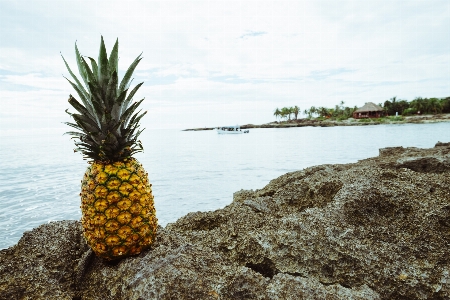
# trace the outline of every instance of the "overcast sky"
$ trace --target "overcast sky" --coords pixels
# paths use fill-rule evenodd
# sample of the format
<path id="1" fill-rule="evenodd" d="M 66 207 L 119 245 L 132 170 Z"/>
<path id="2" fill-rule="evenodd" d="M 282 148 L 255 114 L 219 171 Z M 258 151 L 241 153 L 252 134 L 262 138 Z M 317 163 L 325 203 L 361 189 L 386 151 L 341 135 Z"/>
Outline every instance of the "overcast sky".
<path id="1" fill-rule="evenodd" d="M 146 98 L 141 107 L 149 111 L 142 121 L 145 128 L 183 128 L 269 122 L 274 120 L 273 113 L 277 107 L 298 105 L 303 110 L 312 106 L 332 107 L 342 101 L 349 106 L 360 106 L 369 101 L 380 103 L 394 96 L 408 100 L 418 97 L 450 97 L 450 0 L 408 0 L 256 1 L 239 0 L 213 1 L 140 1 L 0 0 L 0 131 L 15 128 L 44 128 L 66 127 L 60 123 L 71 119 L 63 111 L 70 106 L 67 102 L 69 93 L 76 94 L 62 76 L 69 76 L 60 55 L 64 56 L 73 70 L 77 70 L 74 54 L 75 40 L 82 54 L 97 58 L 101 34 L 109 53 L 117 37 L 119 40 L 119 78 L 123 75 L 130 63 L 142 52 L 144 58 L 136 69 L 134 83 L 145 82 L 135 99 Z"/>

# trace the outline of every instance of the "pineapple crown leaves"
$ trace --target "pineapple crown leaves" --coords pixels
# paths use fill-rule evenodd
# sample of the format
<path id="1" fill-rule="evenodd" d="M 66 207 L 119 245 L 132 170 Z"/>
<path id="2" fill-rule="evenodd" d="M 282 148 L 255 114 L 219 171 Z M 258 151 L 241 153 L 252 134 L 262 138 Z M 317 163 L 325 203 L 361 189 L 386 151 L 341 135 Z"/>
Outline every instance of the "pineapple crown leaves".
<path id="1" fill-rule="evenodd" d="M 144 82 L 137 84 L 128 94 L 129 85 L 131 85 L 133 72 L 142 58 L 142 53 L 134 60 L 119 83 L 118 72 L 118 39 L 116 41 L 108 59 L 103 37 L 101 37 L 100 49 L 97 61 L 91 57 L 86 58 L 81 55 L 75 42 L 76 61 L 81 80 L 75 75 L 62 55 L 63 60 L 72 80 L 65 77 L 76 92 L 81 102 L 71 95 L 68 100 L 70 104 L 78 113 L 72 113 L 65 111 L 73 118 L 74 123 L 66 122 L 64 123 L 80 131 L 70 131 L 65 133 L 80 141 L 74 141 L 77 148 L 73 151 L 83 153 L 85 158 L 97 161 L 117 161 L 129 157 L 135 153 L 143 151 L 142 143 L 137 139 L 141 132 L 139 122 L 146 112 L 142 113 L 136 110 L 143 100 L 133 102 L 133 97 Z M 86 62 L 88 58 L 90 65 Z"/>

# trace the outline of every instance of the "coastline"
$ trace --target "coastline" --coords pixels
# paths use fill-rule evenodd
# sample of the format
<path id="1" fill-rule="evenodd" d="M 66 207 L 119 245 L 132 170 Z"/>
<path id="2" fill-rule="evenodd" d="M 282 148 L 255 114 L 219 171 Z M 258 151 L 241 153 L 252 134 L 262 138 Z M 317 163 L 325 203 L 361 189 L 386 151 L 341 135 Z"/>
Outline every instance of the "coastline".
<path id="1" fill-rule="evenodd" d="M 305 127 L 309 126 L 316 127 L 352 126 L 380 125 L 383 124 L 418 124 L 427 123 L 450 122 L 450 114 L 438 114 L 434 115 L 416 115 L 403 117 L 403 120 L 399 121 L 390 120 L 386 118 L 381 121 L 378 119 L 360 119 L 358 120 L 351 118 L 342 121 L 332 120 L 302 119 L 278 122 L 278 121 L 258 125 L 252 124 L 247 124 L 239 126 L 242 129 L 267 128 L 282 128 Z M 181 131 L 196 131 L 213 130 L 215 127 L 205 127 L 203 128 L 195 128 L 185 129 Z M 367 121 L 359 121 L 361 120 L 369 120 Z"/>

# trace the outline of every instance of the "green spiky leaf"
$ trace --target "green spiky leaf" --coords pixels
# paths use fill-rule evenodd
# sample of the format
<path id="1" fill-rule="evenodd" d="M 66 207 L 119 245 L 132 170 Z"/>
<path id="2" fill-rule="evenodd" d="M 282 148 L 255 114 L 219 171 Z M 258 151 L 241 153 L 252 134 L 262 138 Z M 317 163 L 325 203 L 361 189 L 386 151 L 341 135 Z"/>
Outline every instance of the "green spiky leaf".
<path id="1" fill-rule="evenodd" d="M 98 82 L 102 89 L 105 89 L 107 85 L 109 80 L 108 67 L 108 61 L 106 49 L 103 38 L 103 36 L 101 37 L 101 41 L 98 59 Z"/>
<path id="2" fill-rule="evenodd" d="M 98 67 L 97 63 L 94 58 L 88 57 L 91 63 L 91 65 L 94 76 L 95 77 L 98 82 L 99 80 L 98 71 Z"/>
<path id="3" fill-rule="evenodd" d="M 75 123 L 64 123 L 80 131 L 70 131 L 66 133 L 76 139 L 76 152 L 80 152 L 87 158 L 103 161 L 117 161 L 143 150 L 142 143 L 136 139 L 142 132 L 139 122 L 146 113 L 135 112 L 144 99 L 137 102 L 132 103 L 132 99 L 143 83 L 138 84 L 129 93 L 129 88 L 133 80 L 132 75 L 141 58 L 142 53 L 131 63 L 119 85 L 118 70 L 118 41 L 117 39 L 108 59 L 103 37 L 101 39 L 98 61 L 88 56 L 81 56 L 76 43 L 75 44 L 76 63 L 82 80 L 78 80 L 63 57 L 62 57 L 66 67 L 75 82 L 66 78 L 77 93 L 80 101 L 70 95 L 69 102 L 78 113 L 66 112 L 74 119 Z M 90 60 L 90 65 L 86 62 L 86 57 Z"/>
<path id="4" fill-rule="evenodd" d="M 111 52 L 109 57 L 108 68 L 108 73 L 111 74 L 115 71 L 116 72 L 118 73 L 118 39 L 116 39 L 116 41 Z"/>
<path id="5" fill-rule="evenodd" d="M 79 96 L 85 106 L 91 115 L 95 117 L 95 112 L 93 106 L 90 102 L 89 99 L 87 99 L 85 94 L 80 90 L 78 85 L 75 84 L 65 77 L 64 77 L 72 86 Z"/>
<path id="6" fill-rule="evenodd" d="M 84 96 L 84 98 L 86 98 L 88 97 L 88 93 L 87 92 L 84 88 L 80 81 L 79 81 L 77 77 L 72 71 L 66 61 L 64 57 L 61 54 L 61 58 L 62 57 L 66 67 L 69 72 L 70 76 L 71 75 L 75 82 L 77 87 L 79 90 Z M 67 77 L 66 79 L 68 80 Z"/>
<path id="7" fill-rule="evenodd" d="M 122 107 L 123 107 L 125 111 L 127 109 L 130 102 L 139 88 L 142 86 L 143 82 L 141 82 L 133 88 L 133 89 L 129 94 L 125 100 Z"/>
<path id="8" fill-rule="evenodd" d="M 90 119 L 92 122 L 98 125 L 96 119 L 88 109 L 82 105 L 71 95 L 70 96 L 68 102 L 79 112 L 83 115 Z"/>
<path id="9" fill-rule="evenodd" d="M 77 46 L 76 42 L 75 44 L 76 60 L 79 72 L 84 82 L 86 87 L 88 87 L 88 80 L 86 72 L 83 64 L 82 57 L 77 47 Z"/>
<path id="10" fill-rule="evenodd" d="M 85 73 L 87 80 L 87 82 L 92 84 L 96 84 L 98 83 L 95 77 L 93 72 L 92 71 L 84 58 L 85 57 L 80 57 L 81 61 L 84 71 L 85 69 Z"/>
<path id="11" fill-rule="evenodd" d="M 133 62 L 128 69 L 125 74 L 119 86 L 119 94 L 127 88 L 128 82 L 129 82 L 136 67 L 142 58 L 141 59 L 142 52 Z"/>
<path id="12" fill-rule="evenodd" d="M 118 78 L 117 73 L 115 70 L 111 75 L 111 77 L 108 83 L 106 91 L 106 96 L 105 98 L 107 102 L 108 100 L 107 106 L 112 108 L 115 102 L 117 93 Z"/>

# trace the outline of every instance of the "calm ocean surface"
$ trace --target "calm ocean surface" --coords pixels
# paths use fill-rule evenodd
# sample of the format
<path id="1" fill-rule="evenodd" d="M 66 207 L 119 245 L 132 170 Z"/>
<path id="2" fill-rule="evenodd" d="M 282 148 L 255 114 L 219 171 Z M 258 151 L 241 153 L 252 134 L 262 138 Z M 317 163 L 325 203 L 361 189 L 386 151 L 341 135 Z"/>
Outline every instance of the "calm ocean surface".
<path id="1" fill-rule="evenodd" d="M 136 155 L 147 171 L 152 184 L 159 224 L 163 226 L 178 219 L 189 212 L 214 210 L 225 206 L 231 202 L 233 193 L 241 189 L 261 189 L 273 179 L 288 172 L 299 170 L 313 165 L 347 163 L 378 155 L 378 148 L 396 146 L 429 148 L 434 146 L 437 141 L 450 142 L 450 123 L 428 124 L 383 125 L 354 127 L 309 127 L 285 129 L 252 129 L 249 134 L 235 135 L 220 135 L 212 131 L 188 132 L 177 130 L 145 130 L 141 137 L 146 152 Z M 32 132 L 10 131 L 0 131 L 0 156 L 2 168 L 0 175 L 0 249 L 15 245 L 24 232 L 44 223 L 68 219 L 80 219 L 80 182 L 87 166 L 81 155 L 73 152 L 73 144 L 69 136 L 61 135 L 70 128 L 36 130 Z"/>

